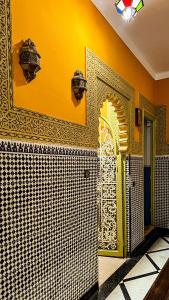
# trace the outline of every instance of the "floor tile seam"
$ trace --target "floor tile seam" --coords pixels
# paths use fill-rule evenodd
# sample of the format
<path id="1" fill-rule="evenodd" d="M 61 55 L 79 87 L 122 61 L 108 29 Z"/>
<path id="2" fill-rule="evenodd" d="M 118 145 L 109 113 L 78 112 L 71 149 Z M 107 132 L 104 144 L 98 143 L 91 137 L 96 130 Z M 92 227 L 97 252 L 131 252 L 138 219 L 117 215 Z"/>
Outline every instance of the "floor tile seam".
<path id="1" fill-rule="evenodd" d="M 129 259 L 122 264 L 112 275 L 111 273 L 111 276 L 103 283 L 102 284 L 100 287 L 100 289 L 103 288 L 104 285 L 110 281 L 112 281 L 115 277 L 116 279 L 116 275 L 118 278 L 118 273 L 122 272 L 124 275 L 124 270 L 121 269 L 125 269 L 132 263 L 134 264 L 133 267 L 136 266 L 134 265 L 139 261 L 135 258 L 131 258 Z M 124 277 L 120 276 L 121 278 L 121 279 L 117 285 L 119 284 Z M 131 267 L 131 269 L 129 268 L 128 272 L 132 269 Z M 125 275 L 126 276 L 129 273 L 126 273 Z"/>
<path id="2" fill-rule="evenodd" d="M 104 300 L 114 291 L 116 287 L 118 287 L 125 277 L 135 266 L 140 260 L 147 252 L 150 247 L 157 241 L 160 236 L 158 235 L 154 235 L 151 239 L 150 241 L 145 241 L 145 246 L 142 248 L 146 250 L 139 251 L 126 261 L 104 282 L 100 287 L 99 295 L 98 296 L 98 300 Z M 122 275 L 120 277 L 119 275 L 118 272 L 119 272 L 122 271 Z M 126 269 L 127 268 L 128 269 L 126 273 L 123 269 L 125 268 Z M 119 279 L 117 278 L 118 276 L 121 278 Z M 131 264 L 133 266 L 128 266 Z M 107 292 L 104 291 L 107 290 Z M 130 300 L 128 299 L 127 299 L 125 300 Z M 110 289 L 111 287 L 111 291 Z"/>
<path id="3" fill-rule="evenodd" d="M 148 249 L 150 249 L 153 244 L 158 240 L 159 236 L 160 235 L 154 235 L 153 237 L 149 239 L 144 241 L 143 245 L 141 246 L 141 250 L 135 250 L 137 251 L 132 254 L 131 252 L 131 256 L 132 258 L 140 256 L 144 256 L 147 251 L 148 253 Z"/>
<path id="4" fill-rule="evenodd" d="M 123 289 L 121 289 L 124 297 L 125 299 L 126 300 L 131 300 L 131 298 L 128 291 L 126 285 L 125 287 L 125 283 L 126 283 L 131 280 L 126 281 L 128 280 L 125 281 L 120 284 L 119 283 L 120 289 L 122 285 Z M 154 272 L 154 274 L 149 275 L 151 276 L 157 274 L 158 274 L 159 277 L 159 275 L 162 270 L 161 269 L 158 271 Z M 150 285 L 150 289 L 152 287 L 153 283 Z M 125 296 L 127 293 L 129 297 L 125 297 Z M 125 293 L 124 295 L 123 291 L 124 289 Z M 137 279 L 133 279 L 136 280 L 140 278 L 135 278 Z"/>
<path id="5" fill-rule="evenodd" d="M 146 254 L 149 254 L 161 252 L 169 250 L 169 248 L 163 248 L 165 249 L 161 249 L 152 251 L 148 252 L 150 251 L 146 252 Z"/>
<path id="6" fill-rule="evenodd" d="M 131 300 L 131 298 L 126 287 L 124 283 L 122 283 L 119 285 L 125 300 Z"/>
<path id="7" fill-rule="evenodd" d="M 163 240 L 169 244 L 169 241 L 164 237 L 162 237 Z"/>
<path id="8" fill-rule="evenodd" d="M 131 271 L 144 255 L 144 254 L 137 257 L 130 258 L 130 259 L 122 264 L 122 266 L 116 270 L 116 272 L 111 275 L 100 287 L 100 294 L 106 294 L 107 295 L 102 295 L 98 296 L 98 300 L 105 300 L 115 289 L 116 288 L 122 283 L 123 283 L 123 280 L 127 274 Z M 130 265 L 129 268 L 125 274 L 123 271 L 123 274 L 120 279 L 121 280 L 114 278 L 113 279 L 110 277 L 116 277 L 115 273 L 122 267 L 126 267 L 123 265 L 128 265 L 126 266 L 127 268 L 129 264 L 132 264 L 133 262 L 133 265 L 130 269 Z M 111 283 L 107 283 L 113 280 L 117 282 L 114 283 L 114 286 L 110 288 Z M 107 292 L 105 293 L 102 291 L 106 289 L 107 289 Z M 130 298 L 125 298 L 126 300 L 130 300 Z M 107 287 L 105 286 L 108 285 Z M 108 292 L 109 289 L 109 294 Z"/>
<path id="9" fill-rule="evenodd" d="M 115 289 L 115 288 L 119 286 L 123 279 L 130 271 L 136 264 L 138 261 L 138 259 L 134 258 L 131 258 L 126 261 L 107 279 L 100 287 L 99 295 L 98 296 L 98 300 L 105 300 Z M 121 277 L 120 275 L 119 273 L 121 273 Z M 132 268 L 131 266 L 132 264 Z M 126 269 L 126 273 L 125 271 Z"/>
<path id="10" fill-rule="evenodd" d="M 127 282 L 134 280 L 135 280 L 146 277 L 154 275 L 159 273 L 157 270 L 152 272 L 142 274 L 128 278 L 124 279 L 123 281 L 124 283 Z"/>
<path id="11" fill-rule="evenodd" d="M 157 271 L 161 269 L 159 267 L 154 260 L 148 255 L 150 254 L 146 254 L 145 257 L 147 257 L 147 258 L 152 265 Z"/>
<path id="12" fill-rule="evenodd" d="M 120 286 L 122 292 L 125 299 L 126 300 L 131 300 L 131 298 L 127 288 L 125 284 L 126 283 L 127 283 L 127 281 L 122 283 L 118 286 Z M 157 272 L 153 272 L 155 273 L 151 275 L 153 275 L 158 274 L 159 277 L 159 275 L 158 270 Z M 149 287 L 149 290 L 152 286 L 153 284 L 152 282 Z M 156 280 L 154 278 L 154 281 L 153 282 Z"/>

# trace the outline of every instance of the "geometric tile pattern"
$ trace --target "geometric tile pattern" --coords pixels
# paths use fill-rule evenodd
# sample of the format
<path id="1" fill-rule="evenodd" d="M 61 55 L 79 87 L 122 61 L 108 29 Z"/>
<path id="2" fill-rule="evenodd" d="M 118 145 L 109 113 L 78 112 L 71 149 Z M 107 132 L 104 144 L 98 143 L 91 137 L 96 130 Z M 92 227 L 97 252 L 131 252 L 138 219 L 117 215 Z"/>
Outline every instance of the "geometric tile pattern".
<path id="1" fill-rule="evenodd" d="M 144 194 L 143 171 L 143 157 L 139 156 L 128 156 L 126 162 L 126 205 L 127 211 L 126 209 L 127 219 L 126 217 L 127 225 L 127 237 L 128 243 L 127 247 L 130 254 L 144 239 Z"/>
<path id="2" fill-rule="evenodd" d="M 165 228 L 169 229 L 169 156 L 165 155 L 167 156 L 156 156 L 155 161 L 155 226 L 158 227 Z"/>
<path id="3" fill-rule="evenodd" d="M 166 262 L 169 257 L 169 242 L 167 237 L 163 237 L 158 239 L 154 244 L 137 263 L 131 270 L 123 279 L 120 284 L 116 287 L 106 299 L 107 300 L 125 300 L 123 299 L 130 300 L 143 300 L 149 290 L 159 274 L 164 266 Z"/>
<path id="4" fill-rule="evenodd" d="M 126 158 L 125 167 L 126 179 L 125 177 L 126 189 L 126 227 L 127 245 L 127 252 L 129 256 L 130 254 L 130 248 L 131 248 L 130 244 L 131 240 L 130 236 L 131 228 L 130 229 L 131 221 L 131 208 L 130 191 L 130 160 L 128 155 Z"/>
<path id="5" fill-rule="evenodd" d="M 97 152 L 92 150 L 75 148 L 75 147 L 71 148 L 65 147 L 58 147 L 51 145 L 40 144 L 32 143 L 18 142 L 16 141 L 0 140 L 0 152 L 11 152 L 16 153 L 14 152 L 29 153 L 48 154 L 60 155 L 64 155 L 83 156 L 90 156 L 95 157 L 97 156 Z"/>
<path id="6" fill-rule="evenodd" d="M 71 150 L 46 146 L 48 154 L 42 152 L 42 147 L 28 144 L 8 142 L 8 149 L 1 144 L 0 161 L 0 173 L 1 183 L 0 192 L 1 206 L 0 210 L 1 224 L 0 278 L 1 282 L 1 300 L 71 300 L 77 300 L 91 288 L 97 281 L 97 221 L 96 192 L 97 170 L 97 159 L 95 151 Z M 85 170 L 89 170 L 91 176 L 85 176 Z"/>

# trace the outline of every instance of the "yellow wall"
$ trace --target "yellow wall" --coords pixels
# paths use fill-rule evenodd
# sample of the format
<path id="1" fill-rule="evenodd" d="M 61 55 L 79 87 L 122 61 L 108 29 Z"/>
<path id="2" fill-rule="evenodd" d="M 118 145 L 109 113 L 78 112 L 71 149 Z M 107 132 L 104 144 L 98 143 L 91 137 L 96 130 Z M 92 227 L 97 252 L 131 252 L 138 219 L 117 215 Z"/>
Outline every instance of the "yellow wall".
<path id="1" fill-rule="evenodd" d="M 166 105 L 167 125 L 167 143 L 169 143 L 169 79 L 163 79 L 165 80 L 160 80 L 156 82 L 155 95 L 155 104 L 158 105 Z"/>
<path id="2" fill-rule="evenodd" d="M 155 82 L 133 55 L 94 6 L 90 0 L 64 0 L 60 1 L 52 0 L 48 1 L 40 0 L 12 0 L 13 44 L 14 102 L 17 107 L 22 107 L 76 123 L 85 124 L 86 120 L 86 103 L 84 98 L 78 106 L 72 97 L 71 90 L 71 79 L 75 70 L 79 67 L 85 74 L 85 47 L 90 49 L 107 64 L 118 73 L 136 89 L 136 105 L 138 101 L 138 91 L 151 101 L 154 101 L 154 88 Z M 21 41 L 30 38 L 35 42 L 37 49 L 41 56 L 41 64 L 42 70 L 37 74 L 37 78 L 28 85 L 25 81 L 18 63 L 18 51 Z"/>

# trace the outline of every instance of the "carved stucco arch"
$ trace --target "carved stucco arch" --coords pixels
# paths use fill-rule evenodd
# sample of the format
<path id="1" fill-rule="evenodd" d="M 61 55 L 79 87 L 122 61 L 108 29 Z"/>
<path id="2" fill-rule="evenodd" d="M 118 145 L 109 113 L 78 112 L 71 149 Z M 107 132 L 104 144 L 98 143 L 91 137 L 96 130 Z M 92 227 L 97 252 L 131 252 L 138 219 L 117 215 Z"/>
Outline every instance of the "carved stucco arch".
<path id="1" fill-rule="evenodd" d="M 108 95 L 102 100 L 100 108 L 102 106 L 104 101 L 107 100 L 111 103 L 114 108 L 115 113 L 117 118 L 119 131 L 118 144 L 119 152 L 124 153 L 126 153 L 128 150 L 129 143 L 128 126 L 128 117 L 127 119 L 125 108 L 121 100 L 118 96 L 110 94 L 111 95 Z"/>

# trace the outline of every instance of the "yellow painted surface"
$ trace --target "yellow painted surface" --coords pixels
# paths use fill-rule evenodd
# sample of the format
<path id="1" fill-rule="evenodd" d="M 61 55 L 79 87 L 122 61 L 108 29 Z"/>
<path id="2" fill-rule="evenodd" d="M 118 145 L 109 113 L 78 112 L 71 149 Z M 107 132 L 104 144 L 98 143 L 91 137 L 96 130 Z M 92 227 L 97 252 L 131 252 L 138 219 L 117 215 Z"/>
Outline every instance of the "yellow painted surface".
<path id="1" fill-rule="evenodd" d="M 12 13 L 13 55 L 14 97 L 14 102 L 16 106 L 47 114 L 65 120 L 81 124 L 86 124 L 86 102 L 84 98 L 78 106 L 71 95 L 71 79 L 75 70 L 79 67 L 85 75 L 85 47 L 90 49 L 107 64 L 118 73 L 138 91 L 151 101 L 154 99 L 154 81 L 114 31 L 95 7 L 90 0 L 67 0 L 59 1 L 51 0 L 47 2 L 43 0 L 12 0 Z M 37 78 L 29 84 L 25 82 L 18 60 L 18 51 L 21 41 L 30 38 L 35 42 L 37 49 L 41 56 L 41 64 L 42 70 L 37 74 Z"/>
<path id="2" fill-rule="evenodd" d="M 166 105 L 167 122 L 166 131 L 167 131 L 166 134 L 167 143 L 169 143 L 169 79 L 163 79 L 165 80 L 160 80 L 156 82 L 155 97 L 155 104 L 158 105 Z"/>

